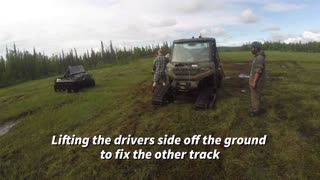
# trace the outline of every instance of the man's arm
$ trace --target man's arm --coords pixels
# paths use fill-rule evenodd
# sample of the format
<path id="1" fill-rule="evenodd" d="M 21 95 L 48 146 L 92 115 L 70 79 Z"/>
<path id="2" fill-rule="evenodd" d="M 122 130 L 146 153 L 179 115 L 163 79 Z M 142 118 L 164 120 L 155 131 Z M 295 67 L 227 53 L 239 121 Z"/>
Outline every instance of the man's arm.
<path id="1" fill-rule="evenodd" d="M 260 79 L 261 75 L 262 71 L 263 73 L 264 65 L 264 58 L 263 56 L 259 56 L 256 61 L 255 64 L 256 62 L 256 64 L 254 68 L 254 72 L 255 72 L 253 80 L 250 84 L 250 87 L 254 89 L 256 88 L 258 80 Z"/>
<path id="2" fill-rule="evenodd" d="M 153 63 L 153 67 L 152 72 L 153 74 L 156 70 L 156 59 L 154 59 Z"/>
<path id="3" fill-rule="evenodd" d="M 254 76 L 252 84 L 249 85 L 254 89 L 255 89 L 257 85 L 257 81 L 258 81 L 261 75 L 261 74 L 256 72 Z"/>

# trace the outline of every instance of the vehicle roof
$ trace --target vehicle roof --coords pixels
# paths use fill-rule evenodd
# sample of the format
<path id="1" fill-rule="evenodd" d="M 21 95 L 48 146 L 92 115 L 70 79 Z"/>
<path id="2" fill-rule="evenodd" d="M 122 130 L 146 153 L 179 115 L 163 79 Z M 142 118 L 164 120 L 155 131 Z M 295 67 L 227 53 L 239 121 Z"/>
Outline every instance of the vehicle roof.
<path id="1" fill-rule="evenodd" d="M 214 42 L 215 44 L 216 40 L 213 38 L 203 37 L 201 38 L 197 38 L 181 39 L 175 40 L 173 41 L 174 45 L 175 43 L 179 43 L 194 42 Z"/>

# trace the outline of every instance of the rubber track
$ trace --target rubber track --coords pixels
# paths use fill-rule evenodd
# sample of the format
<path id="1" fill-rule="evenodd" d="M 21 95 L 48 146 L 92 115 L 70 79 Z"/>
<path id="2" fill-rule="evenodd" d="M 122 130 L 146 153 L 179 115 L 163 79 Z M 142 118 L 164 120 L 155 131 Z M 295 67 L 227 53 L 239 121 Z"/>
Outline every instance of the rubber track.
<path id="1" fill-rule="evenodd" d="M 95 81 L 93 80 L 89 82 L 86 83 L 88 84 L 83 85 L 76 83 L 55 83 L 54 88 L 54 89 L 56 92 L 63 91 L 73 92 L 77 92 L 82 88 L 90 87 L 94 87 L 95 85 Z"/>
<path id="2" fill-rule="evenodd" d="M 157 105 L 161 106 L 166 104 L 168 100 L 168 93 L 170 86 L 161 86 L 153 96 L 152 99 L 152 103 L 153 105 Z"/>
<path id="3" fill-rule="evenodd" d="M 80 86 L 72 83 L 68 84 L 70 83 L 67 84 L 65 83 L 63 84 L 55 84 L 54 87 L 55 91 L 63 91 L 74 92 L 78 92 L 80 88 Z"/>
<path id="4" fill-rule="evenodd" d="M 198 109 L 205 109 L 209 108 L 209 104 L 213 101 L 215 101 L 215 99 L 216 95 L 213 93 L 213 89 L 211 88 L 208 88 L 201 90 L 198 96 L 194 105 L 195 108 Z"/>

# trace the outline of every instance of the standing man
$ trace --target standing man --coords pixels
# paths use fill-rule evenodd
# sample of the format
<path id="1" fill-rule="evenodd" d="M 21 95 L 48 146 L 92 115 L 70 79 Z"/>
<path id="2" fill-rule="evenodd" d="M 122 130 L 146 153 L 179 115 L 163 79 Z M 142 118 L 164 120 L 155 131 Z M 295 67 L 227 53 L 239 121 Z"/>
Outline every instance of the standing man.
<path id="1" fill-rule="evenodd" d="M 166 85 L 166 74 L 165 72 L 166 66 L 169 61 L 169 59 L 164 56 L 163 57 L 163 53 L 161 49 L 159 49 L 157 53 L 157 56 L 154 61 L 153 68 L 154 76 L 154 80 L 152 88 L 152 92 L 154 92 L 155 89 L 157 84 L 160 82 L 164 85 Z"/>
<path id="2" fill-rule="evenodd" d="M 266 66 L 265 59 L 266 55 L 265 55 L 263 50 L 262 49 L 262 43 L 256 41 L 251 43 L 251 51 L 254 56 L 253 60 L 250 74 L 249 85 L 251 93 L 251 104 L 252 108 L 250 114 L 252 116 L 257 116 L 261 114 L 261 99 L 262 93 L 261 95 L 266 79 Z"/>

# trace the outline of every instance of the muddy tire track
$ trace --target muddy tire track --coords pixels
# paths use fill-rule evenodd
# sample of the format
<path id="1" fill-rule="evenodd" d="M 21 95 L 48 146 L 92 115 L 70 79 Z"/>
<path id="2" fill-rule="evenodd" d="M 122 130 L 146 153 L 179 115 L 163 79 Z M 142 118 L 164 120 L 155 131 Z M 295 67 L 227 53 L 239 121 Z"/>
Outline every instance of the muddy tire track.
<path id="1" fill-rule="evenodd" d="M 41 108 L 37 108 L 35 109 L 34 109 L 22 112 L 15 116 L 7 118 L 8 119 L 4 119 L 3 121 L 0 122 L 2 122 L 16 121 L 24 118 L 27 116 L 34 114 L 39 111 L 40 111 Z"/>
<path id="2" fill-rule="evenodd" d="M 149 113 L 154 111 L 154 107 L 152 105 L 150 101 L 147 101 L 143 98 L 146 96 L 151 97 L 151 83 L 147 81 L 142 81 L 144 82 L 139 83 L 137 87 L 135 88 L 134 89 L 132 93 L 131 98 L 133 101 L 132 105 L 133 107 L 132 111 L 128 114 L 127 119 L 124 126 L 120 127 L 120 128 L 119 132 L 123 134 L 135 134 L 138 126 L 139 120 L 145 113 Z"/>
<path id="3" fill-rule="evenodd" d="M 21 101 L 26 99 L 32 96 L 29 94 L 30 95 L 25 94 L 20 94 L 18 95 L 6 97 L 0 99 L 0 104 L 3 106 L 0 106 L 0 109 L 9 105 L 17 101 Z"/>
<path id="4" fill-rule="evenodd" d="M 73 103 L 76 100 L 68 100 L 70 101 L 65 101 L 55 105 L 47 107 L 38 107 L 30 110 L 24 111 L 15 116 L 11 117 L 5 119 L 0 122 L 0 136 L 2 136 L 9 132 L 11 128 L 18 124 L 20 122 L 28 116 L 34 115 L 35 114 L 45 109 L 49 109 L 51 108 L 53 110 L 60 108 L 61 108 L 66 105 L 69 104 Z"/>

